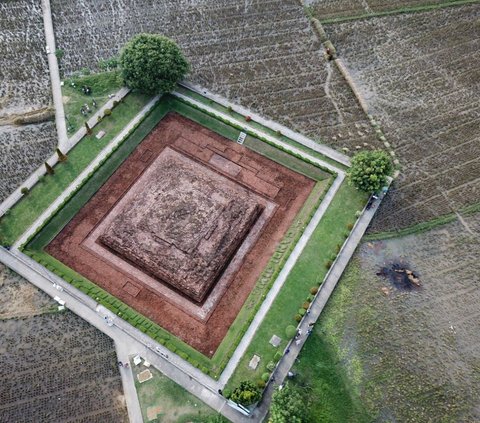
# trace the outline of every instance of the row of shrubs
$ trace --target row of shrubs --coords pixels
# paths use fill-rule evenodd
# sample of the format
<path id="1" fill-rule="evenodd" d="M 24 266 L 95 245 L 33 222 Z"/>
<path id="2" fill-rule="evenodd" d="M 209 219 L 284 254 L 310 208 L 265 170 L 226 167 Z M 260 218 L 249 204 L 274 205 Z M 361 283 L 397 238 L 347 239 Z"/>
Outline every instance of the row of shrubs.
<path id="1" fill-rule="evenodd" d="M 158 325 L 137 312 L 121 301 L 91 282 L 83 278 L 67 267 L 59 269 L 62 264 L 53 263 L 55 259 L 48 256 L 36 253 L 35 251 L 24 250 L 24 253 L 58 276 L 90 297 L 129 323 L 136 328 L 167 348 L 173 353 L 177 354 L 182 358 L 204 373 L 216 377 L 210 369 L 206 367 L 205 363 L 201 363 L 192 357 L 182 349 L 177 347 L 173 341 L 171 335 Z"/>
<path id="2" fill-rule="evenodd" d="M 309 289 L 309 293 L 305 300 L 294 317 L 297 324 L 297 326 L 289 325 L 285 328 L 286 339 L 290 340 L 295 337 L 298 325 L 301 321 L 309 309 L 319 290 L 318 286 L 313 286 Z M 274 359 L 268 363 L 266 367 L 269 372 L 263 373 L 261 377 L 257 382 L 257 386 L 260 388 L 264 388 L 276 366 L 278 362 L 282 357 L 282 353 L 277 351 L 275 354 Z M 338 255 L 342 247 L 339 243 L 336 247 L 336 253 L 332 254 L 331 259 L 327 261 L 325 265 L 327 269 L 330 269 Z M 347 224 L 347 228 L 350 232 L 354 226 L 352 223 Z M 347 231 L 346 236 L 348 237 L 349 233 Z M 319 285 L 323 284 L 322 280 Z"/>
<path id="3" fill-rule="evenodd" d="M 105 163 L 123 144 L 143 122 L 152 112 L 156 108 L 158 103 L 150 109 L 145 115 L 142 120 L 136 123 L 123 139 L 123 140 L 114 147 L 105 158 L 101 160 L 97 166 L 85 177 L 77 188 L 68 195 L 60 205 L 40 226 L 27 240 L 21 249 L 28 245 L 45 227 L 46 225 L 50 223 L 65 206 L 80 190 L 93 176 Z M 56 235 L 56 232 L 52 237 Z M 160 98 L 159 102 L 162 100 Z"/>

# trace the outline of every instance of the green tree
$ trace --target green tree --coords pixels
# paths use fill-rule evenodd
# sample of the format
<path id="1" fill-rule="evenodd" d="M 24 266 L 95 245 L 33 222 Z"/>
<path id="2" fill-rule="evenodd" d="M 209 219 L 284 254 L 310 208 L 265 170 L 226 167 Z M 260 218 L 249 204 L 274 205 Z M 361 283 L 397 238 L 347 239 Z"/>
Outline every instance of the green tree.
<path id="1" fill-rule="evenodd" d="M 357 188 L 370 193 L 375 192 L 382 188 L 386 182 L 388 176 L 391 176 L 393 170 L 393 166 L 389 155 L 380 149 L 375 151 L 363 151 L 355 155 L 352 159 L 350 168 L 348 171 L 349 183 Z"/>
<path id="2" fill-rule="evenodd" d="M 269 423 L 303 423 L 305 420 L 305 414 L 304 412 L 305 408 L 301 397 L 297 391 L 290 387 L 290 386 L 287 382 L 283 388 L 275 391 L 273 395 L 270 410 L 270 414 Z"/>
<path id="3" fill-rule="evenodd" d="M 177 82 L 185 76 L 189 69 L 189 65 L 178 45 L 172 40 L 166 37 L 154 34 L 139 34 L 131 39 L 123 48 L 120 53 L 119 63 L 122 70 L 122 75 L 127 85 L 131 88 L 151 93 L 168 92 L 172 91 L 175 87 Z"/>
<path id="4" fill-rule="evenodd" d="M 260 400 L 261 396 L 261 393 L 259 389 L 253 382 L 249 381 L 242 381 L 236 389 L 232 393 L 230 397 L 231 400 L 242 405 L 247 406 L 251 405 Z"/>

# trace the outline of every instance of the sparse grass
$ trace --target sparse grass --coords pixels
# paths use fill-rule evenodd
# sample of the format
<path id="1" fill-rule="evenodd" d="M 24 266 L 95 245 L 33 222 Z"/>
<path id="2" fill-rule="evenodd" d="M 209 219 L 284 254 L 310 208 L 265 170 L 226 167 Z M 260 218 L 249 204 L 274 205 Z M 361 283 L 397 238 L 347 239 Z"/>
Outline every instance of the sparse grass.
<path id="1" fill-rule="evenodd" d="M 287 343 L 285 329 L 289 324 L 297 325 L 293 318 L 309 294 L 309 287 L 318 286 L 323 280 L 327 272 L 324 264 L 332 255 L 335 251 L 337 246 L 345 241 L 345 229 L 347 224 L 355 220 L 355 212 L 362 209 L 366 200 L 366 195 L 356 190 L 344 182 L 340 188 L 288 277 L 285 283 L 256 333 L 246 352 L 228 383 L 230 388 L 235 386 L 241 381 L 246 379 L 256 381 L 267 371 L 266 367 L 268 363 L 274 359 L 274 355 L 278 351 L 282 352 Z M 261 361 L 255 372 L 247 366 L 254 353 L 261 357 Z M 283 339 L 278 349 L 271 346 L 268 341 L 275 334 Z"/>
<path id="2" fill-rule="evenodd" d="M 216 417 L 217 413 L 197 398 L 153 367 L 149 368 L 154 378 L 140 384 L 136 376 L 137 374 L 146 369 L 143 365 L 135 366 L 131 362 L 131 365 L 135 380 L 135 384 L 144 422 L 148 422 L 147 415 L 148 408 L 159 406 L 161 410 L 157 418 L 154 422 L 171 423 L 177 423 L 190 422 L 194 423 L 207 422 L 209 418 Z"/>
<path id="3" fill-rule="evenodd" d="M 96 110 L 91 102 L 94 98 L 98 108 L 102 107 L 108 100 L 108 95 L 113 94 L 123 87 L 123 81 L 118 71 L 113 71 L 89 75 L 68 78 L 64 81 L 64 85 L 62 91 L 65 113 L 67 120 L 67 129 L 70 125 L 69 136 L 73 135 Z M 92 112 L 86 116 L 81 115 L 80 109 L 84 104 L 88 104 Z M 92 91 L 91 95 L 87 95 L 82 92 L 82 86 L 89 86 Z M 75 87 L 71 86 L 74 82 Z"/>
<path id="4" fill-rule="evenodd" d="M 92 131 L 92 135 L 84 137 L 68 154 L 68 160 L 55 166 L 55 175 L 47 175 L 31 189 L 29 193 L 12 208 L 9 213 L 0 219 L 0 242 L 5 245 L 12 245 L 15 241 L 41 214 L 74 180 L 112 139 L 135 117 L 148 101 L 150 97 L 137 93 L 131 93 L 114 110 L 111 116 L 102 120 Z M 101 130 L 105 131 L 106 135 L 100 140 L 96 140 L 95 135 Z"/>

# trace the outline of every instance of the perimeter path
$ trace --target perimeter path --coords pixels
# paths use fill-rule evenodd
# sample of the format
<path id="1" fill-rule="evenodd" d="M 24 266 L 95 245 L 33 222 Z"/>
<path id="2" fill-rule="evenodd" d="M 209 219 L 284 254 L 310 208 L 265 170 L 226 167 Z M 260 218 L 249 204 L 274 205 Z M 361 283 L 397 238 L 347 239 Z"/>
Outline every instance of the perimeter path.
<path id="1" fill-rule="evenodd" d="M 225 398 L 217 393 L 218 386 L 213 380 L 173 354 L 167 349 L 114 315 L 102 306 L 98 305 L 92 298 L 73 287 L 19 251 L 14 249 L 8 251 L 0 246 L 0 261 L 52 297 L 65 301 L 65 306 L 114 340 L 119 357 L 123 361 L 132 356 L 139 354 L 142 358 L 146 359 L 156 368 L 211 407 L 235 423 L 260 422 L 260 419 L 246 417 L 229 407 Z M 121 373 L 129 416 L 131 423 L 139 423 L 143 422 L 132 375 L 130 369 L 122 368 Z"/>
<path id="2" fill-rule="evenodd" d="M 227 383 L 250 344 L 257 330 L 284 284 L 290 272 L 296 263 L 302 252 L 337 192 L 343 182 L 345 177 L 343 173 L 336 178 L 319 207 L 310 221 L 301 237 L 290 254 L 285 264 L 267 295 L 260 308 L 228 363 L 221 375 L 218 382 L 223 386 Z"/>
<path id="3" fill-rule="evenodd" d="M 284 135 L 292 140 L 332 159 L 337 162 L 349 167 L 351 163 L 349 157 L 325 145 L 316 142 L 311 139 L 280 124 L 256 114 L 242 106 L 232 103 L 223 97 L 213 93 L 203 88 L 191 83 L 185 81 L 179 84 L 225 107 L 230 107 L 236 112 L 242 115 L 251 117 L 253 121 L 261 124 L 275 131 L 279 131 Z M 249 128 L 260 135 L 265 136 L 266 134 L 256 128 L 249 125 L 244 121 L 240 121 L 227 114 L 221 112 L 211 107 L 178 92 L 173 92 L 174 95 L 222 117 L 228 120 Z M 272 137 L 268 136 L 269 140 Z"/>
<path id="4" fill-rule="evenodd" d="M 46 51 L 48 59 L 49 71 L 50 75 L 55 113 L 56 126 L 58 137 L 58 147 L 62 150 L 67 146 L 68 138 L 63 103 L 61 85 L 58 62 L 56 54 L 55 36 L 54 33 L 51 11 L 50 0 L 42 0 L 42 4 L 44 27 L 46 43 Z"/>
<path id="5" fill-rule="evenodd" d="M 29 237 L 33 235 L 44 222 L 59 208 L 69 195 L 75 192 L 92 171 L 98 167 L 104 158 L 108 156 L 118 144 L 120 144 L 137 123 L 141 121 L 148 112 L 152 109 L 159 99 L 160 95 L 156 95 L 128 124 L 99 154 L 82 172 L 69 186 L 42 214 L 26 231 L 15 243 L 13 247 L 17 249 L 27 241 Z"/>

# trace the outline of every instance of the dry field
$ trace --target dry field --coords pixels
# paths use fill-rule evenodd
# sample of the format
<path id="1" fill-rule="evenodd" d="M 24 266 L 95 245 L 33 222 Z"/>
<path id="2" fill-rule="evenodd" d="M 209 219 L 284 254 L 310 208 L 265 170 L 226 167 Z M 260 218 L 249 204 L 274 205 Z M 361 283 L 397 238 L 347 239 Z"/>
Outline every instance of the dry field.
<path id="1" fill-rule="evenodd" d="M 28 282 L 0 265 L 0 422 L 76 422 L 81 423 L 128 422 L 127 416 L 113 342 L 106 336 L 70 312 L 52 314 L 45 311 L 57 308 L 52 300 Z"/>
<path id="2" fill-rule="evenodd" d="M 330 301 L 315 332 L 322 340 L 313 339 L 309 342 L 325 342 L 330 346 L 325 349 L 334 353 L 330 361 L 341 364 L 346 373 L 348 390 L 364 408 L 370 422 L 480 422 L 480 334 L 478 327 L 480 316 L 480 278 L 477 267 L 480 250 L 480 214 L 465 218 L 466 227 L 457 222 L 420 234 L 384 241 L 365 243 L 361 246 L 347 272 Z M 383 266 L 403 262 L 420 275 L 421 287 L 408 290 L 399 289 L 388 279 L 376 275 Z M 328 380 L 320 377 L 322 363 L 312 362 L 317 370 L 311 377 L 314 384 L 329 384 Z M 333 395 L 324 399 L 328 406 L 333 399 Z M 339 387 L 329 387 L 334 391 Z"/>
<path id="3" fill-rule="evenodd" d="M 394 148 L 403 167 L 402 172 L 372 225 L 374 232 L 405 227 L 455 211 L 480 200 L 480 70 L 480 3 L 468 6 L 455 7 L 429 12 L 370 19 L 326 26 L 327 31 L 375 116 L 380 120 L 388 140 Z"/>
<path id="4" fill-rule="evenodd" d="M 170 36 L 180 44 L 192 64 L 192 71 L 189 79 L 260 113 L 334 146 L 353 148 L 364 143 L 377 143 L 370 126 L 345 82 L 335 67 L 324 60 L 321 46 L 313 32 L 303 10 L 295 0 L 246 1 L 226 0 L 213 1 L 207 0 L 173 0 L 158 2 L 146 0 L 72 0 L 53 0 L 52 5 L 57 43 L 66 53 L 63 62 L 64 72 L 71 73 L 86 67 L 94 70 L 99 60 L 116 55 L 124 42 L 137 32 L 152 32 Z"/>
<path id="5" fill-rule="evenodd" d="M 312 12 L 320 21 L 329 19 L 349 17 L 391 11 L 409 7 L 415 7 L 427 5 L 439 5 L 448 2 L 448 0 L 306 0 L 305 3 L 312 8 Z"/>
<path id="6" fill-rule="evenodd" d="M 48 106 L 51 102 L 51 95 L 47 59 L 45 51 L 45 44 L 41 4 L 41 0 L 11 0 L 0 4 L 0 53 L 2 64 L 0 71 L 0 133 L 0 201 L 6 198 L 44 159 L 52 154 L 55 145 L 56 131 L 52 122 L 22 126 L 7 125 L 3 120 L 13 114 L 20 114 Z"/>

